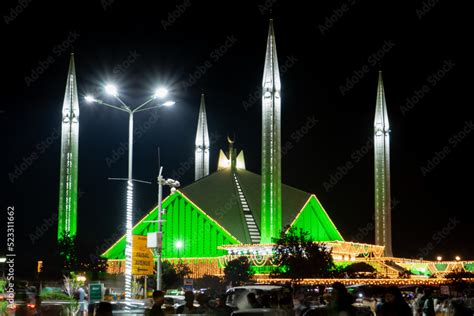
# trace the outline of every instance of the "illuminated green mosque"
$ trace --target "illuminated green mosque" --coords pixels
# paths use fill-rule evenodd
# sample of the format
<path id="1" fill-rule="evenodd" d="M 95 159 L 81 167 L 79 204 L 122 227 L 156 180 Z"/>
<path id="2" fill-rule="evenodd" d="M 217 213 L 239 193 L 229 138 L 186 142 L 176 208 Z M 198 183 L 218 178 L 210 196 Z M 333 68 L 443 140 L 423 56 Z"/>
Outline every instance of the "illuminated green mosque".
<path id="1" fill-rule="evenodd" d="M 242 255 L 249 257 L 258 274 L 266 276 L 271 268 L 272 239 L 279 236 L 283 227 L 296 227 L 308 232 L 314 242 L 323 242 L 330 248 L 335 262 L 341 264 L 363 261 L 371 265 L 385 277 L 396 277 L 407 271 L 420 276 L 441 275 L 458 267 L 467 270 L 474 270 L 474 262 L 433 261 L 393 258 L 391 243 L 389 141 L 388 118 L 382 76 L 380 72 L 377 92 L 374 129 L 375 175 L 375 205 L 376 211 L 375 235 L 376 244 L 364 244 L 345 240 L 318 199 L 316 195 L 281 183 L 281 85 L 273 25 L 270 20 L 262 84 L 262 129 L 261 176 L 246 169 L 243 151 L 238 152 L 234 146 L 234 141 L 229 138 L 229 150 L 219 152 L 217 172 L 209 173 L 210 144 L 205 107 L 205 97 L 201 96 L 195 147 L 195 181 L 171 193 L 163 202 L 163 221 L 162 259 L 172 261 L 183 260 L 190 266 L 194 277 L 210 274 L 221 274 L 226 262 Z M 101 255 L 108 260 L 110 273 L 123 273 L 125 265 L 125 235 Z M 144 236 L 157 231 L 158 212 L 156 206 L 133 227 L 133 234 Z"/>

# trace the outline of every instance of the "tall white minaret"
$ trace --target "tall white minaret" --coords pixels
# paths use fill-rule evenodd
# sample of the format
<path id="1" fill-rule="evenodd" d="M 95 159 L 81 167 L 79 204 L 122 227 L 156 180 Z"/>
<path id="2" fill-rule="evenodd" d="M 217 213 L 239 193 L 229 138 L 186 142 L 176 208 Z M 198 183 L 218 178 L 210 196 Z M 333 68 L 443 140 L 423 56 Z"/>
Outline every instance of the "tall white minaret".
<path id="1" fill-rule="evenodd" d="M 374 124 L 374 145 L 375 191 L 375 244 L 385 246 L 385 256 L 389 257 L 393 256 L 392 247 L 391 218 L 391 204 L 390 181 L 390 133 L 388 116 L 382 77 L 382 72 L 379 70 L 375 117 Z"/>
<path id="2" fill-rule="evenodd" d="M 277 56 L 273 23 L 271 18 L 268 33 L 264 71 L 262 85 L 262 146 L 261 203 L 261 243 L 267 244 L 272 243 L 272 238 L 278 238 L 282 227 L 281 175 L 281 84 Z"/>
<path id="3" fill-rule="evenodd" d="M 68 233 L 70 237 L 75 237 L 77 229 L 77 195 L 78 173 L 78 148 L 79 126 L 79 107 L 75 69 L 74 56 L 72 53 L 70 59 L 65 94 L 62 111 L 62 124 L 61 147 L 59 200 L 58 215 L 58 240 L 61 239 L 64 233 Z"/>
<path id="4" fill-rule="evenodd" d="M 205 108 L 205 103 L 204 94 L 202 94 L 201 99 L 197 129 L 195 144 L 195 181 L 196 181 L 205 176 L 209 175 L 209 160 L 210 144 L 206 113 Z"/>

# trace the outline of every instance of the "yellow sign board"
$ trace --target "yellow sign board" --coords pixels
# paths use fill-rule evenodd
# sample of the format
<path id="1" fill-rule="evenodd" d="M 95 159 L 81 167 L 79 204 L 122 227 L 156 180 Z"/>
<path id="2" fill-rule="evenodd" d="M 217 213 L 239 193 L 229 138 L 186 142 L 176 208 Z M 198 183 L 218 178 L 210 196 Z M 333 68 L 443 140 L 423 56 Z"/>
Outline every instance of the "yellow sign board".
<path id="1" fill-rule="evenodd" d="M 133 235 L 132 263 L 132 274 L 137 275 L 152 275 L 153 273 L 154 264 L 153 255 L 151 251 L 147 246 L 147 236 Z"/>

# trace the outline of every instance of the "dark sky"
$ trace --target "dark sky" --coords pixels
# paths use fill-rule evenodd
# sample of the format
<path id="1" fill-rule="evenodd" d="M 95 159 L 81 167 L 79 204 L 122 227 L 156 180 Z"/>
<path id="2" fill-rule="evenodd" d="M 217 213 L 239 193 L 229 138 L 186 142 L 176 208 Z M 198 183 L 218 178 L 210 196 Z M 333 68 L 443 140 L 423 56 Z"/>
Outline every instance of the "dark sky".
<path id="1" fill-rule="evenodd" d="M 153 181 L 157 173 L 157 147 L 161 147 L 161 159 L 167 177 L 176 176 L 185 185 L 192 182 L 194 175 L 193 163 L 195 130 L 201 90 L 205 91 L 209 127 L 216 140 L 212 145 L 211 170 L 216 170 L 218 149 L 227 148 L 225 135 L 235 133 L 238 147 L 245 150 L 248 169 L 260 174 L 261 102 L 250 97 L 260 89 L 270 8 L 275 22 L 276 41 L 280 65 L 288 64 L 282 72 L 282 144 L 285 150 L 282 160 L 283 182 L 316 194 L 346 240 L 373 242 L 373 152 L 368 141 L 372 139 L 378 65 L 382 66 L 392 133 L 391 153 L 393 210 L 393 248 L 396 256 L 432 258 L 436 256 L 474 258 L 472 231 L 473 127 L 469 94 L 472 81 L 462 79 L 472 72 L 462 55 L 467 51 L 466 20 L 461 17 L 463 9 L 440 1 L 417 1 L 406 6 L 393 2 L 355 0 L 318 2 L 309 7 L 303 2 L 277 0 L 265 1 L 163 1 L 152 5 L 148 2 L 111 0 L 47 2 L 32 0 L 2 3 L 2 36 L 0 125 L 3 142 L 1 158 L 1 215 L 9 204 L 15 207 L 16 252 L 19 257 L 19 273 L 30 274 L 39 258 L 44 257 L 55 245 L 56 223 L 48 224 L 57 210 L 60 148 L 59 133 L 69 53 L 74 46 L 81 99 L 87 93 L 100 91 L 101 84 L 109 80 L 116 82 L 125 100 L 131 104 L 140 104 L 159 83 L 170 87 L 177 106 L 159 110 L 159 118 L 136 140 L 134 156 L 134 178 Z M 79 189 L 82 193 L 78 205 L 78 241 L 83 255 L 95 252 L 97 246 L 115 234 L 124 217 L 124 183 L 109 181 L 108 177 L 126 177 L 126 153 L 112 164 L 107 162 L 127 142 L 127 116 L 123 113 L 87 104 L 80 99 Z M 156 202 L 156 185 L 137 185 L 136 218 L 141 218 Z M 9 176 L 20 163 L 35 157 L 13 182 Z M 152 113 L 136 115 L 136 127 L 145 127 Z M 327 186 L 330 178 L 344 175 L 335 185 Z"/>

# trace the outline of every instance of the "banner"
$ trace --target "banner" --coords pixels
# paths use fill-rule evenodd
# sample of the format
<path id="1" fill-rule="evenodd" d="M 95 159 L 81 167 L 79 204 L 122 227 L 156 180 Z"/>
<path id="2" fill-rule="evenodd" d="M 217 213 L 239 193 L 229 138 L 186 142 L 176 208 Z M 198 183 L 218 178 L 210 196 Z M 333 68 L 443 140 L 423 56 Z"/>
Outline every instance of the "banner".
<path id="1" fill-rule="evenodd" d="M 147 236 L 133 235 L 132 263 L 132 275 L 153 275 L 154 262 L 153 255 L 151 251 L 147 246 Z"/>

